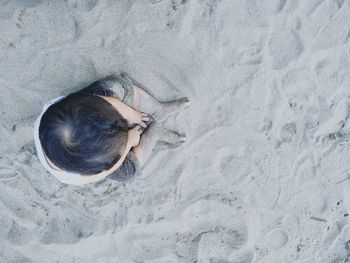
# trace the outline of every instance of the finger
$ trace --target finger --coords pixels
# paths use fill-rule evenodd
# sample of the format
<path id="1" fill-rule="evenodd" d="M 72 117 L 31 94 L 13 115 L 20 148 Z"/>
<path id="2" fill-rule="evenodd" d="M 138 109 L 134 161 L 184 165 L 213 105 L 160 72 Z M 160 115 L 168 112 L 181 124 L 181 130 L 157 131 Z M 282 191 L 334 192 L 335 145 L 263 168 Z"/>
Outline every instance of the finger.
<path id="1" fill-rule="evenodd" d="M 147 113 L 143 113 L 142 111 L 141 115 L 144 117 L 148 116 L 148 114 Z"/>
<path id="2" fill-rule="evenodd" d="M 138 124 L 136 125 L 135 125 L 133 129 L 135 129 L 136 131 L 140 130 L 138 129 L 142 127 Z"/>
<path id="3" fill-rule="evenodd" d="M 147 124 L 145 122 L 141 121 L 139 124 L 144 128 L 147 128 Z"/>
<path id="4" fill-rule="evenodd" d="M 140 129 L 138 131 L 140 136 L 143 134 L 146 129 L 147 128 L 140 127 Z"/>
<path id="5" fill-rule="evenodd" d="M 151 119 L 147 116 L 143 116 L 145 117 L 142 117 L 142 121 L 149 121 Z"/>

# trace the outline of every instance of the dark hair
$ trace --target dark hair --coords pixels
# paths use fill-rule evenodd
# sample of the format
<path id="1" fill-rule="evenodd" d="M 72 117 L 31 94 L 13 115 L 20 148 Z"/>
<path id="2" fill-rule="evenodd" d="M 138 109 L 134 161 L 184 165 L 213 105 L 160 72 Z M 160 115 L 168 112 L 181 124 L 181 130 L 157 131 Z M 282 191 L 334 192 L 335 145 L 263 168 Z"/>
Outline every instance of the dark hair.
<path id="1" fill-rule="evenodd" d="M 92 175 L 110 169 L 121 157 L 126 147 L 128 132 L 128 127 L 127 122 L 111 104 L 99 96 L 79 93 L 73 93 L 54 104 L 50 106 L 42 116 L 39 129 L 39 136 L 43 150 L 51 162 L 61 169 L 70 172 L 74 172 L 83 175 Z"/>

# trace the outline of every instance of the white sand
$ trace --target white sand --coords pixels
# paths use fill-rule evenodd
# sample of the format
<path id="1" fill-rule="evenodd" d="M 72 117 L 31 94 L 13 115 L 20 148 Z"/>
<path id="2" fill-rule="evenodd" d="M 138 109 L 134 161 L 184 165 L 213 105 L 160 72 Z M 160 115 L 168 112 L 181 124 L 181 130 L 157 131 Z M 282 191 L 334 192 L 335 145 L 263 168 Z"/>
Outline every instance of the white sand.
<path id="1" fill-rule="evenodd" d="M 0 262 L 237 262 L 278 262 L 350 262 L 350 194 L 350 126 L 349 117 L 350 95 L 350 0 L 220 0 L 164 0 L 114 1 L 94 0 L 40 1 L 0 0 L 0 117 Z M 160 100 L 168 100 L 188 96 L 192 101 L 191 108 L 167 121 L 168 127 L 187 134 L 189 141 L 184 147 L 171 149 L 160 145 L 139 179 L 124 184 L 110 180 L 80 188 L 63 185 L 45 171 L 35 155 L 32 133 L 34 120 L 49 99 L 66 94 L 116 70 L 126 70 Z"/>

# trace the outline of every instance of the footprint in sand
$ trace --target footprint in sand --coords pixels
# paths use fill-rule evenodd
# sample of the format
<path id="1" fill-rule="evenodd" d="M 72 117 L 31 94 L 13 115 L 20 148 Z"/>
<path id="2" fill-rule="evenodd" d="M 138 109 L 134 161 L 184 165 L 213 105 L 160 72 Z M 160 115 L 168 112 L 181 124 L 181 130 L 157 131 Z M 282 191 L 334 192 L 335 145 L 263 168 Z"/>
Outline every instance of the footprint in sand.
<path id="1" fill-rule="evenodd" d="M 288 240 L 288 235 L 284 232 L 280 230 L 275 230 L 277 229 L 273 230 L 264 235 L 260 241 L 258 246 L 263 249 L 266 250 L 276 250 L 283 247 L 287 244 Z"/>
<path id="2" fill-rule="evenodd" d="M 305 150 L 300 153 L 299 153 L 292 166 L 292 170 L 291 175 L 292 175 L 294 179 L 296 184 L 300 186 L 308 182 L 310 182 L 314 180 L 317 180 L 317 172 L 319 160 L 319 157 L 312 152 L 308 151 L 309 150 Z"/>
<path id="3" fill-rule="evenodd" d="M 244 158 L 244 156 L 237 156 L 229 155 L 225 157 L 221 161 L 220 165 L 220 169 L 223 176 L 229 179 L 231 183 L 237 183 L 242 182 L 246 180 L 253 170 L 254 168 L 247 158 Z"/>
<path id="4" fill-rule="evenodd" d="M 346 124 L 349 115 L 350 97 L 346 96 L 344 96 L 344 98 L 339 101 L 335 107 L 332 114 L 331 118 L 330 118 L 326 121 L 322 123 L 316 131 L 313 137 L 314 138 L 314 142 L 318 142 L 322 140 L 324 138 L 331 135 L 336 133 L 342 129 Z"/>
<path id="5" fill-rule="evenodd" d="M 350 262 L 350 243 L 349 239 L 350 233 L 350 227 L 348 223 L 342 222 L 335 222 L 331 227 L 324 231 L 325 238 L 324 238 L 323 242 L 325 250 L 320 257 L 320 262 L 343 262 L 347 263 Z M 336 250 L 333 248 L 337 248 Z"/>
<path id="6" fill-rule="evenodd" d="M 275 26 L 272 32 L 268 41 L 268 52 L 271 58 L 272 67 L 275 69 L 280 69 L 286 67 L 292 60 L 297 58 L 303 51 L 303 45 L 297 33 L 291 29 L 284 27 L 282 21 L 276 21 L 274 24 Z"/>
<path id="7" fill-rule="evenodd" d="M 239 204 L 236 200 L 229 201 L 221 200 L 205 200 L 201 199 L 186 208 L 181 215 L 182 227 L 181 231 L 183 237 L 181 241 L 177 243 L 179 254 L 187 255 L 188 260 L 200 262 L 232 262 L 232 260 L 240 258 L 242 260 L 234 262 L 252 262 L 248 260 L 254 257 L 250 249 L 250 233 L 254 233 L 251 228 L 254 224 L 250 224 L 247 220 L 254 218 L 251 216 L 249 217 L 246 212 Z"/>
<path id="8" fill-rule="evenodd" d="M 50 244 L 54 243 L 65 244 L 75 243 L 84 238 L 86 238 L 91 235 L 91 231 L 96 223 L 93 217 L 80 213 L 70 206 L 64 202 L 60 202 L 59 206 L 63 207 L 65 211 L 59 211 L 57 212 L 52 209 L 51 208 L 50 217 L 46 219 L 44 224 L 37 229 L 37 234 L 39 239 L 42 244 Z M 82 225 L 81 222 L 87 223 L 86 225 Z M 39 205 L 37 209 L 42 209 Z M 65 216 L 69 214 L 69 217 Z"/>
<path id="9" fill-rule="evenodd" d="M 231 259 L 235 258 L 235 262 L 243 263 L 244 262 L 251 262 L 253 255 L 249 252 L 245 252 L 238 255 L 231 255 L 233 250 L 238 249 L 241 241 L 242 241 L 241 237 L 239 233 L 231 229 L 227 229 L 223 227 L 218 227 L 212 232 L 203 233 L 200 237 L 198 244 L 198 255 L 197 257 L 199 262 L 232 262 Z"/>
<path id="10" fill-rule="evenodd" d="M 279 137 L 279 142 L 282 143 L 288 143 L 292 142 L 293 137 L 297 132 L 297 127 L 295 122 L 288 122 L 281 127 Z"/>
<path id="11" fill-rule="evenodd" d="M 0 160 L 0 181 L 3 183 L 10 183 L 17 180 L 19 176 L 11 164 L 9 160 L 2 158 Z"/>
<path id="12" fill-rule="evenodd" d="M 238 51 L 240 55 L 240 64 L 243 65 L 256 65 L 261 63 L 262 61 L 262 57 L 260 44 L 258 43 L 249 44 L 247 48 L 246 46 L 240 53 L 240 50 L 238 50 Z"/>
<path id="13" fill-rule="evenodd" d="M 234 154 L 232 154 L 232 148 L 225 146 L 217 149 L 217 154 L 213 162 L 217 168 L 216 168 L 224 178 L 228 182 L 237 186 L 238 185 L 247 182 L 247 180 L 250 180 L 256 169 L 256 165 L 248 158 L 252 155 L 249 149 L 244 147 L 236 150 L 238 151 Z"/>
<path id="14" fill-rule="evenodd" d="M 349 36 L 350 19 L 348 19 L 350 15 L 350 1 L 345 1 L 338 12 L 325 26 L 321 28 L 314 40 L 313 44 L 313 48 L 316 50 L 324 49 L 337 46 L 343 44 L 348 40 Z"/>

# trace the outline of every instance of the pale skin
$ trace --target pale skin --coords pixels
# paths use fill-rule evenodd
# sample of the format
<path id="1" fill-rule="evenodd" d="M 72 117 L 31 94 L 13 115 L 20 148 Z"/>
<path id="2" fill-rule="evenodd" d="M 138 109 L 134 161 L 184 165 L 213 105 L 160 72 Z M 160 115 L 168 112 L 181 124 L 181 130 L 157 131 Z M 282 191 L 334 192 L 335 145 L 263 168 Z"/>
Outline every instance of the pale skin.
<path id="1" fill-rule="evenodd" d="M 120 159 L 108 170 L 106 170 L 94 175 L 87 176 L 84 184 L 96 182 L 102 180 L 120 167 L 125 159 L 129 151 L 133 151 L 141 166 L 144 166 L 145 162 L 151 154 L 154 147 L 158 141 L 162 141 L 173 144 L 180 144 L 185 142 L 185 137 L 178 134 L 178 133 L 165 129 L 159 123 L 170 115 L 175 113 L 189 105 L 189 100 L 186 98 L 170 102 L 161 103 L 145 91 L 137 86 L 133 86 L 134 90 L 134 103 L 131 107 L 121 101 L 117 98 L 113 97 L 100 96 L 112 105 L 122 116 L 127 122 L 130 127 L 135 126 L 128 131 L 128 140 L 124 151 Z M 47 160 L 50 166 L 57 170 L 61 170 L 56 166 L 46 157 Z M 147 125 L 147 123 L 151 120 L 149 115 L 153 116 L 154 121 Z M 146 127 L 147 129 L 143 134 L 143 131 Z"/>

